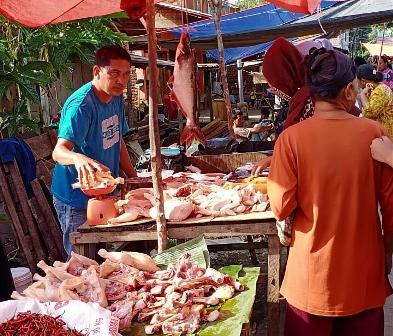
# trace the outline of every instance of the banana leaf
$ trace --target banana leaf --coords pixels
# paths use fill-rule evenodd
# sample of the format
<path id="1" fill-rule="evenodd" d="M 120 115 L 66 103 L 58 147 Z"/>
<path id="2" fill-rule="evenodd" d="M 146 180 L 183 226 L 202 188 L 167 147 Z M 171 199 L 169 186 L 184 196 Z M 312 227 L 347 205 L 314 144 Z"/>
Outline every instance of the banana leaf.
<path id="1" fill-rule="evenodd" d="M 241 334 L 243 324 L 249 322 L 249 320 L 254 302 L 256 293 L 256 285 L 260 271 L 259 267 L 244 268 L 239 265 L 233 265 L 229 266 L 226 266 L 220 269 L 221 272 L 235 277 L 244 285 L 246 289 L 225 302 L 220 307 L 220 317 L 217 321 L 204 325 L 197 333 L 187 336 L 240 336 Z M 145 324 L 139 323 L 133 323 L 130 329 L 122 334 L 124 336 L 146 336 L 144 329 Z"/>
<path id="2" fill-rule="evenodd" d="M 198 237 L 181 244 L 177 245 L 166 250 L 161 253 L 154 258 L 157 265 L 161 268 L 165 269 L 170 263 L 175 263 L 177 259 L 186 253 L 191 253 L 191 260 L 197 262 L 199 266 L 205 268 L 209 267 L 210 263 L 209 253 L 206 242 L 203 235 Z"/>

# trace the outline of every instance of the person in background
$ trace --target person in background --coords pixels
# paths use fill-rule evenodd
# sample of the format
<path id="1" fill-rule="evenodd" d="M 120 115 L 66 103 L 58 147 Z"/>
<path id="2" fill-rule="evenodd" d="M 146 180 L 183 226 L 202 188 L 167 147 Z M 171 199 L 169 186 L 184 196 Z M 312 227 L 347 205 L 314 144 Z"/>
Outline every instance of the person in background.
<path id="1" fill-rule="evenodd" d="M 363 58 L 359 56 L 356 56 L 354 59 L 354 63 L 356 70 L 360 65 L 367 64 L 367 61 Z"/>
<path id="2" fill-rule="evenodd" d="M 303 64 L 303 56 L 295 46 L 284 38 L 277 38 L 274 42 L 265 55 L 263 66 L 263 74 L 267 80 L 271 91 L 288 103 L 288 108 L 285 108 L 285 122 L 281 124 L 279 128 L 286 128 L 312 116 L 314 109 L 310 90 L 305 81 L 305 72 Z M 254 164 L 253 174 L 258 175 L 271 164 L 271 156 L 266 158 Z"/>
<path id="3" fill-rule="evenodd" d="M 323 48 L 311 51 L 305 61 L 308 81 L 315 103 L 314 116 L 288 128 L 280 135 L 276 143 L 268 180 L 268 192 L 271 208 L 277 220 L 284 220 L 297 209 L 293 220 L 292 237 L 284 279 L 280 291 L 287 301 L 285 336 L 302 336 L 363 335 L 384 336 L 384 317 L 383 306 L 387 296 L 392 293 L 387 278 L 392 266 L 393 238 L 393 169 L 372 159 L 370 152 L 370 145 L 373 139 L 388 134 L 382 125 L 366 118 L 358 118 L 350 113 L 357 97 L 357 84 L 353 62 L 349 57 L 337 51 L 328 51 Z M 378 210 L 380 204 L 381 224 Z"/>
<path id="4" fill-rule="evenodd" d="M 88 198 L 80 189 L 73 189 L 71 185 L 76 182 L 77 178 L 82 182 L 87 181 L 88 175 L 94 180 L 96 171 L 110 171 L 115 178 L 120 175 L 120 167 L 127 177 L 133 177 L 137 175 L 134 169 L 122 136 L 127 133 L 128 127 L 124 112 L 123 92 L 129 80 L 131 60 L 128 52 L 120 46 L 111 45 L 100 48 L 96 53 L 95 64 L 93 68 L 93 80 L 77 90 L 68 98 L 63 107 L 58 132 L 58 139 L 52 155 L 56 164 L 53 175 L 52 184 L 53 201 L 63 233 L 64 247 L 69 256 L 73 248 L 68 236 L 86 221 L 86 210 Z"/>
<path id="5" fill-rule="evenodd" d="M 244 117 L 243 112 L 239 111 L 235 113 L 233 120 L 233 128 L 235 136 L 235 139 L 240 143 L 244 141 L 248 141 L 250 139 L 251 135 L 266 131 L 269 131 L 273 129 L 273 125 L 271 124 L 266 126 L 262 125 L 255 125 L 254 127 L 250 128 L 244 126 Z"/>
<path id="6" fill-rule="evenodd" d="M 271 111 L 270 107 L 266 106 L 265 106 L 261 108 L 260 116 L 261 115 L 260 119 L 256 125 L 254 127 L 259 125 L 264 126 L 269 126 L 273 125 L 273 121 L 274 120 L 270 119 Z M 270 130 L 258 133 L 252 134 L 251 140 L 254 141 L 264 141 L 268 140 L 268 138 L 273 131 L 273 129 Z"/>
<path id="7" fill-rule="evenodd" d="M 256 96 L 256 92 L 255 87 L 253 87 L 250 93 L 250 105 L 251 107 L 255 107 Z"/>
<path id="8" fill-rule="evenodd" d="M 382 83 L 382 73 L 375 70 L 373 66 L 369 64 L 365 64 L 360 66 L 357 70 L 358 85 L 362 90 L 360 94 L 360 98 L 362 106 L 362 110 L 363 116 L 377 121 L 383 124 L 391 136 L 393 136 L 393 92 L 388 86 Z"/>
<path id="9" fill-rule="evenodd" d="M 381 81 L 391 89 L 393 90 L 393 71 L 390 67 L 388 58 L 386 55 L 382 55 L 379 60 L 378 67 L 378 71 L 382 72 L 383 76 L 383 81 Z"/>

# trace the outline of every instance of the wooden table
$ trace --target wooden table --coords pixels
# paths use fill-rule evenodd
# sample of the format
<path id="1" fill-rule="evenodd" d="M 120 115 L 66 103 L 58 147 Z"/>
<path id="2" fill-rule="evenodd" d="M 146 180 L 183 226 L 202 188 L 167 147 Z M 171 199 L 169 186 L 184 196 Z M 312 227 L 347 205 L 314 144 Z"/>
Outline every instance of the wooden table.
<path id="1" fill-rule="evenodd" d="M 203 234 L 206 237 L 215 238 L 231 236 L 262 235 L 266 235 L 268 240 L 268 261 L 267 284 L 268 322 L 268 336 L 275 336 L 279 335 L 280 317 L 279 300 L 280 270 L 281 265 L 280 258 L 280 245 L 277 233 L 274 216 L 270 211 L 260 213 L 245 214 L 234 216 L 214 218 L 204 217 L 196 219 L 190 219 L 183 222 L 167 222 L 168 237 L 174 239 L 191 239 Z M 147 240 L 156 240 L 156 225 L 154 221 L 150 219 L 143 219 L 130 223 L 110 225 L 89 226 L 85 224 L 80 227 L 77 232 L 71 234 L 70 239 L 75 248 L 76 252 L 82 254 L 94 257 L 95 249 L 95 244 L 105 242 L 123 242 Z"/>

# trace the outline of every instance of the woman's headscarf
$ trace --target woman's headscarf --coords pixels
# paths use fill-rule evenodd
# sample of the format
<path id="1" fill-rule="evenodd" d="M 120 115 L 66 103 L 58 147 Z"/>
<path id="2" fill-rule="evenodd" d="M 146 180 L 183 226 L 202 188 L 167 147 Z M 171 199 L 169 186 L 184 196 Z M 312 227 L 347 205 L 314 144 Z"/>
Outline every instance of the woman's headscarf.
<path id="1" fill-rule="evenodd" d="M 277 38 L 267 52 L 264 59 L 263 66 L 263 73 L 269 84 L 277 91 L 278 95 L 289 101 L 289 105 L 288 116 L 285 122 L 285 127 L 288 127 L 312 115 L 314 113 L 304 107 L 311 102 L 311 90 L 305 82 L 305 71 L 303 61 L 303 56 L 297 49 L 297 48 L 284 38 Z"/>

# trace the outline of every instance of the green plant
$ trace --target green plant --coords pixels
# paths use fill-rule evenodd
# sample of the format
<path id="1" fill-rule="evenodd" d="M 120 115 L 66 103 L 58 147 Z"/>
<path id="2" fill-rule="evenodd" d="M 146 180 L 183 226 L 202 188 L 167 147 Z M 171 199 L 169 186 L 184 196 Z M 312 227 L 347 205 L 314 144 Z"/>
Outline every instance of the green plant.
<path id="1" fill-rule="evenodd" d="M 34 132 L 38 134 L 40 133 L 40 128 L 37 122 L 29 118 L 28 113 L 26 102 L 22 100 L 17 102 L 14 106 L 13 110 L 9 112 L 4 111 L 0 115 L 0 132 L 6 132 L 8 136 L 13 136 L 19 134 L 21 129 L 26 129 Z"/>

